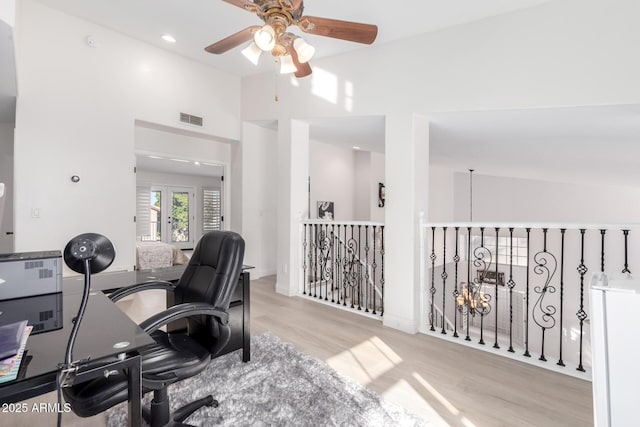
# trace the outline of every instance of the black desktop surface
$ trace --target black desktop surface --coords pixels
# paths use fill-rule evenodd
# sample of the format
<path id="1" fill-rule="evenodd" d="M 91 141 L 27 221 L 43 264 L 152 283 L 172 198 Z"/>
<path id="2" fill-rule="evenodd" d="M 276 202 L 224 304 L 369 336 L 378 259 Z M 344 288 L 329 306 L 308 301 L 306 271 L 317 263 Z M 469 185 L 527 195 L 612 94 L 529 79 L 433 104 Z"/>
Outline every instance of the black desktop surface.
<path id="1" fill-rule="evenodd" d="M 88 303 L 78 334 L 73 354 L 73 360 L 96 360 L 135 350 L 153 342 L 150 336 L 143 331 L 123 312 L 101 292 L 91 292 Z M 38 393 L 55 390 L 55 377 L 58 364 L 64 361 L 65 351 L 72 325 L 72 320 L 77 314 L 81 299 L 81 292 L 62 295 L 62 328 L 28 337 L 25 356 L 23 360 L 18 379 L 0 385 L 0 402 L 11 401 L 16 393 L 30 393 L 29 389 L 38 388 Z M 22 298 L 14 301 L 17 307 L 29 308 L 29 298 Z M 0 325 L 5 322 L 0 314 Z"/>

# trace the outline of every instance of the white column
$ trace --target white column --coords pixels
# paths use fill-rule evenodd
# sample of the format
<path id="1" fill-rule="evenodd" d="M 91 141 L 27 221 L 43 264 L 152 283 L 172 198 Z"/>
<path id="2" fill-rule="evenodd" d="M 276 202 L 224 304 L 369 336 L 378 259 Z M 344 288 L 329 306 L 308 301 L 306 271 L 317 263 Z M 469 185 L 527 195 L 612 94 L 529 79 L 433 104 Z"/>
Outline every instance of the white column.
<path id="1" fill-rule="evenodd" d="M 278 178 L 278 203 L 277 212 L 278 258 L 276 292 L 290 296 L 299 294 L 299 281 L 301 261 L 300 221 L 308 216 L 307 185 L 309 173 L 309 125 L 301 120 L 279 120 L 278 127 Z"/>
<path id="2" fill-rule="evenodd" d="M 386 119 L 385 166 L 386 191 L 385 222 L 385 306 L 383 321 L 384 325 L 410 333 L 415 333 L 419 330 L 420 274 L 420 225 L 427 212 L 427 206 L 429 147 L 429 122 L 425 117 L 411 114 L 388 115 Z"/>

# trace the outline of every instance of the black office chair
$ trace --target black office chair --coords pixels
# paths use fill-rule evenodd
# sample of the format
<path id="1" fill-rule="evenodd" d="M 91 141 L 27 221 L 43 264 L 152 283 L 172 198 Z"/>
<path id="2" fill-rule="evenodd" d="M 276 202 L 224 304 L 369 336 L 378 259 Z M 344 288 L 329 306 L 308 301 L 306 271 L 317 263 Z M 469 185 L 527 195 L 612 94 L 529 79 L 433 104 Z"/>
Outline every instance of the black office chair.
<path id="1" fill-rule="evenodd" d="M 215 231 L 205 234 L 197 244 L 189 263 L 177 285 L 167 282 L 147 282 L 123 288 L 109 295 L 114 302 L 124 297 L 143 290 L 162 289 L 174 292 L 176 304 L 141 323 L 141 327 L 153 337 L 156 343 L 141 349 L 142 361 L 142 381 L 144 392 L 154 391 L 154 397 L 150 408 L 143 408 L 143 418 L 152 426 L 179 425 L 194 412 L 204 406 L 217 406 L 218 402 L 210 395 L 190 403 L 170 414 L 167 387 L 171 384 L 198 374 L 205 369 L 209 362 L 229 341 L 230 333 L 228 307 L 241 272 L 244 253 L 244 240 L 236 232 Z M 127 399 L 127 383 L 125 374 L 119 373 L 64 389 L 64 395 L 75 413 L 82 417 L 93 416 Z M 183 318 L 188 318 L 187 330 L 165 333 L 158 328 Z"/>

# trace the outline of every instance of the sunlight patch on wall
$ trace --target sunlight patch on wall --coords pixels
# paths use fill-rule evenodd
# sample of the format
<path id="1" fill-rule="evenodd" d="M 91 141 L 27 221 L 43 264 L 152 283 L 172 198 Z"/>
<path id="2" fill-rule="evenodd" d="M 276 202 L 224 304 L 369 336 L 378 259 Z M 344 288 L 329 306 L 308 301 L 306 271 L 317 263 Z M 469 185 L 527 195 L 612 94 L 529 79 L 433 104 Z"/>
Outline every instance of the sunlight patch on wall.
<path id="1" fill-rule="evenodd" d="M 338 101 L 338 77 L 334 74 L 315 66 L 312 76 L 311 89 L 312 94 L 336 105 Z"/>
<path id="2" fill-rule="evenodd" d="M 352 112 L 354 103 L 353 101 L 354 87 L 352 82 L 350 81 L 346 81 L 344 87 L 344 102 L 345 110 L 349 112 Z"/>
<path id="3" fill-rule="evenodd" d="M 403 361 L 395 352 L 378 337 L 375 336 L 359 344 L 328 359 L 327 362 L 333 368 L 350 376 L 360 383 L 365 385 L 392 369 L 397 365 Z"/>

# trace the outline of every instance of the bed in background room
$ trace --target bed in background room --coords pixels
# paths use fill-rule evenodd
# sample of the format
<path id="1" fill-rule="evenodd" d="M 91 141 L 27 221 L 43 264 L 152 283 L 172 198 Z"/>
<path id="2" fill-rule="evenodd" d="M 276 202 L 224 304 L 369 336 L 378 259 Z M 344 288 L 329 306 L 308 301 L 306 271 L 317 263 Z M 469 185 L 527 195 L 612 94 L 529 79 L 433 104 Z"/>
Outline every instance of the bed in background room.
<path id="1" fill-rule="evenodd" d="M 136 241 L 136 270 L 142 270 L 167 267 L 175 265 L 187 264 L 189 259 L 181 249 L 174 245 L 155 241 Z"/>

